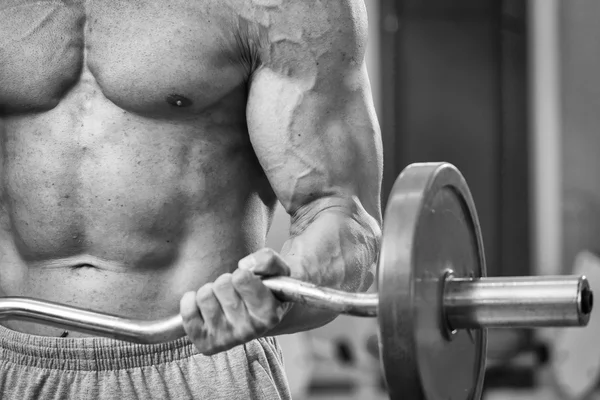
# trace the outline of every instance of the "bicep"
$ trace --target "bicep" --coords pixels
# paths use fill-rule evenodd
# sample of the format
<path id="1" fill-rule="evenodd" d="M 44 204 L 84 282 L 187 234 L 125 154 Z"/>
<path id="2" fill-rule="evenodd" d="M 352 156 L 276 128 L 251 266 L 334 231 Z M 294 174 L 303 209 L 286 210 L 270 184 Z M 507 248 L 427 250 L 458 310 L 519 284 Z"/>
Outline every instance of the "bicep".
<path id="1" fill-rule="evenodd" d="M 353 68 L 345 68 L 335 71 L 319 71 L 309 79 L 296 79 L 268 68 L 258 70 L 252 81 L 247 113 L 250 136 L 256 154 L 279 199 L 290 214 L 294 214 L 301 207 L 319 198 L 330 196 L 345 197 L 357 197 L 367 212 L 376 218 L 380 218 L 380 199 L 382 160 L 381 138 L 374 110 L 367 73 L 363 62 Z"/>

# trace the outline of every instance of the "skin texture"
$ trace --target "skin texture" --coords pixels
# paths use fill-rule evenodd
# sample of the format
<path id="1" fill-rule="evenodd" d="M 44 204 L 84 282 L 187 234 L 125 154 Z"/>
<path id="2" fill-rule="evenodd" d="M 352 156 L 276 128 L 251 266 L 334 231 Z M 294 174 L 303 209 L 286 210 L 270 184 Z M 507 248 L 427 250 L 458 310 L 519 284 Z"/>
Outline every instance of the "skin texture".
<path id="1" fill-rule="evenodd" d="M 0 116 L 1 162 L 0 177 L 0 296 L 29 296 L 136 318 L 160 318 L 180 311 L 189 337 L 204 354 L 213 354 L 257 337 L 312 329 L 332 320 L 336 315 L 278 302 L 260 280 L 259 275 L 285 275 L 344 290 L 361 291 L 371 286 L 380 236 L 381 141 L 365 67 L 366 13 L 362 0 L 176 0 L 166 3 L 150 0 L 65 0 L 59 1 L 3 0 L 0 5 Z M 280 254 L 263 247 L 277 199 L 292 217 L 291 236 Z M 42 335 L 60 335 L 60 330 L 26 322 L 2 322 L 11 329 Z"/>

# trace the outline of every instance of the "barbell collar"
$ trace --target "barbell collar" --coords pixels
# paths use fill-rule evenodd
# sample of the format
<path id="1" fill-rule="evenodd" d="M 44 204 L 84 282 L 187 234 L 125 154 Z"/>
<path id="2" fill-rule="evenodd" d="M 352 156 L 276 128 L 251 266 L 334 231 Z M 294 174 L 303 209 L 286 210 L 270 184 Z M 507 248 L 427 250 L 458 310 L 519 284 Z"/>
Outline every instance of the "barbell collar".
<path id="1" fill-rule="evenodd" d="M 449 329 L 508 328 L 520 328 L 586 326 L 589 321 L 593 303 L 593 295 L 587 279 L 583 276 L 496 277 L 474 279 L 464 278 L 454 278 L 450 275 L 445 282 L 444 301 L 443 308 Z"/>

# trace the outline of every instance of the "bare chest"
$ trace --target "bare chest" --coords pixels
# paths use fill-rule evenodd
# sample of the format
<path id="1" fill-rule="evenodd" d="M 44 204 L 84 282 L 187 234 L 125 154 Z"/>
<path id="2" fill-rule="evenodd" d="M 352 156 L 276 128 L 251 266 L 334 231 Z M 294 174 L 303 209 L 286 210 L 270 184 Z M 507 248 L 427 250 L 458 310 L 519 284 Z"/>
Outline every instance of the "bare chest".
<path id="1" fill-rule="evenodd" d="M 159 112 L 169 105 L 195 111 L 203 110 L 242 86 L 247 78 L 236 39 L 234 14 L 229 7 L 220 7 L 218 2 L 210 0 L 171 0 L 167 1 L 145 0 L 1 0 L 0 5 L 0 112 L 44 111 L 53 108 L 86 75 L 93 77 L 104 96 L 122 108 L 143 114 Z"/>

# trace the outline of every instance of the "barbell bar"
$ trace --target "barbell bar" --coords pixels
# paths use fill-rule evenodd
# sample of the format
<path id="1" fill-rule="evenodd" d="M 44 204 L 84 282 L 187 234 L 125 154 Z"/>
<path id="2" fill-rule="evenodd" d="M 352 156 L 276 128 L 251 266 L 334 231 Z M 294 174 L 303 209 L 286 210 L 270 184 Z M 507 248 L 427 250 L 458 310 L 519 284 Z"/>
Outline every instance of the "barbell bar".
<path id="1" fill-rule="evenodd" d="M 358 317 L 378 317 L 381 360 L 391 399 L 426 400 L 472 400 L 481 398 L 485 365 L 487 328 L 532 327 L 583 327 L 588 324 L 593 306 L 593 293 L 585 276 L 517 277 L 486 277 L 483 244 L 476 209 L 466 181 L 456 167 L 447 163 L 423 163 L 409 165 L 396 180 L 386 207 L 381 249 L 378 262 L 378 293 L 348 293 L 284 277 L 263 278 L 264 283 L 281 301 L 294 302 Z M 15 319 L 26 320 L 141 344 L 168 342 L 185 336 L 181 315 L 151 321 L 127 318 L 25 297 L 0 297 L 0 319 Z"/>

